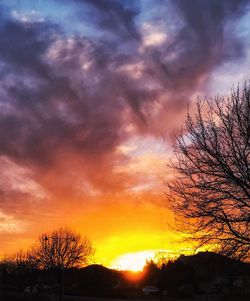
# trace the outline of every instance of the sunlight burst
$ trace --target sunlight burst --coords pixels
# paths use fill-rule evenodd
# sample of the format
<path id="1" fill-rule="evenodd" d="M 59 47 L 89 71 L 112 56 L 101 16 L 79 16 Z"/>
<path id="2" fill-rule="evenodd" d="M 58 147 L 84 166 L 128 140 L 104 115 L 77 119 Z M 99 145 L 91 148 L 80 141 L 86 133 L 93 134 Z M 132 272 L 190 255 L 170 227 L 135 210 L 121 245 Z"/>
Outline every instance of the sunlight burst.
<path id="1" fill-rule="evenodd" d="M 143 251 L 131 253 L 127 253 L 120 256 L 115 259 L 112 263 L 111 268 L 120 270 L 137 271 L 142 271 L 147 261 L 153 259 L 155 255 L 155 251 L 151 250 L 146 250 L 148 251 Z"/>

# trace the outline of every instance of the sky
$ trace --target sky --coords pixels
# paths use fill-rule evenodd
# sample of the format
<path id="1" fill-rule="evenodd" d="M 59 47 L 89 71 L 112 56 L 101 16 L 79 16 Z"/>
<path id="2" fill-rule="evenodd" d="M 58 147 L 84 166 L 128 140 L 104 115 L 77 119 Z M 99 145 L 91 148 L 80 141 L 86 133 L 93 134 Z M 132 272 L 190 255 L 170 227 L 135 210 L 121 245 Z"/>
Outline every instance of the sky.
<path id="1" fill-rule="evenodd" d="M 89 237 L 96 249 L 95 261 L 106 266 L 122 267 L 122 262 L 152 256 L 156 252 L 165 252 L 169 257 L 192 250 L 192 246 L 181 243 L 174 230 L 174 217 L 168 208 L 165 183 L 174 176 L 168 164 L 173 157 L 173 146 L 176 138 L 184 124 L 188 107 L 192 111 L 197 97 L 210 97 L 227 95 L 232 87 L 249 80 L 250 48 L 250 1 L 244 0 L 137 0 L 0 0 L 0 225 L 1 255 L 32 245 L 41 233 L 63 226 L 68 226 L 80 233 Z"/>

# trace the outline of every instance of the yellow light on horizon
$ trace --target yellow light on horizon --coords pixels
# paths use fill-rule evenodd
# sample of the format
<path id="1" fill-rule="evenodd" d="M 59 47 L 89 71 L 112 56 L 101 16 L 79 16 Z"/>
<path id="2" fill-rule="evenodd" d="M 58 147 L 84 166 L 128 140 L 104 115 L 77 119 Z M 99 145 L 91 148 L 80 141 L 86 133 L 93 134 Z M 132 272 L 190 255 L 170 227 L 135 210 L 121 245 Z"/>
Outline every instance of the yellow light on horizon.
<path id="1" fill-rule="evenodd" d="M 110 267 L 110 268 L 119 270 L 130 271 L 139 272 L 137 271 L 142 271 L 147 261 L 153 259 L 155 255 L 155 251 L 151 250 L 146 250 L 148 251 L 144 251 L 129 253 L 127 253 L 117 257 L 112 263 Z"/>

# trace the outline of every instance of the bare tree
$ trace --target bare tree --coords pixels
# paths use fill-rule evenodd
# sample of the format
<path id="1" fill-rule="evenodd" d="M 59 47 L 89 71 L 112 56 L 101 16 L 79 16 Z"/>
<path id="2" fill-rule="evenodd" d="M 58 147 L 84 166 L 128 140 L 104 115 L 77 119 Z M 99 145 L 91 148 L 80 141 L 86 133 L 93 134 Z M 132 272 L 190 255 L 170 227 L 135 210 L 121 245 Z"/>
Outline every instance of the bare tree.
<path id="1" fill-rule="evenodd" d="M 60 228 L 50 233 L 45 233 L 40 236 L 38 241 L 38 245 L 34 248 L 32 252 L 33 256 L 37 259 L 41 268 L 60 268 L 67 269 L 73 267 L 78 267 L 86 265 L 90 262 L 94 253 L 94 249 L 90 240 L 86 237 L 83 238 L 78 234 L 67 228 Z"/>
<path id="2" fill-rule="evenodd" d="M 199 242 L 198 246 L 209 244 L 215 247 L 223 254 L 244 259 L 249 259 L 250 247 L 250 128 L 250 86 L 245 85 L 242 89 L 233 90 L 228 98 L 218 98 L 210 100 L 197 101 L 197 111 L 193 117 L 188 113 L 186 121 L 186 130 L 177 139 L 177 143 L 175 148 L 176 160 L 172 162 L 175 173 L 175 178 L 167 184 L 169 189 L 167 193 L 170 201 L 170 206 L 176 215 L 178 228 L 188 233 Z"/>

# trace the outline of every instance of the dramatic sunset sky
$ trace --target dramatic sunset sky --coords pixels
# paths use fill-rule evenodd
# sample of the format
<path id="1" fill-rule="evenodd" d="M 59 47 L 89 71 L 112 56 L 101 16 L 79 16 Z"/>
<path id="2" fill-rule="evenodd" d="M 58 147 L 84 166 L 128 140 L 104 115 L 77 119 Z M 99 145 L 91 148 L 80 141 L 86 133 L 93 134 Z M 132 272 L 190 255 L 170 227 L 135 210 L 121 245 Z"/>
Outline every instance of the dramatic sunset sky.
<path id="1" fill-rule="evenodd" d="M 173 176 L 168 164 L 171 157 L 174 140 L 184 122 L 188 104 L 191 110 L 197 97 L 226 95 L 232 86 L 249 79 L 250 53 L 250 1 L 237 0 L 50 0 L 0 0 L 0 242 L 0 256 L 32 245 L 41 232 L 52 230 L 60 226 L 68 226 L 91 239 L 96 249 L 95 261 L 108 266 L 124 267 L 124 262 L 139 262 L 159 251 L 164 251 L 171 256 L 188 250 L 192 247 L 178 243 L 176 235 L 173 231 L 173 216 L 168 210 L 164 183 Z"/>

